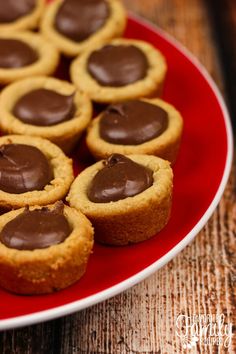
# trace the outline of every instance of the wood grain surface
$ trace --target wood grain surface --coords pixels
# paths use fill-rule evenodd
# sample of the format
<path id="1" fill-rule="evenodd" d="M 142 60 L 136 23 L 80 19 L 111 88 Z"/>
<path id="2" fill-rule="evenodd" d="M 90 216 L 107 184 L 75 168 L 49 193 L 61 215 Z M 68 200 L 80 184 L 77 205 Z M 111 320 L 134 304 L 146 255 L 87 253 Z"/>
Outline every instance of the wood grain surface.
<path id="1" fill-rule="evenodd" d="M 219 206 L 206 226 L 193 242 L 172 261 L 151 277 L 129 290 L 107 301 L 73 315 L 50 322 L 12 331 L 0 333 L 0 353 L 4 354 L 23 353 L 53 353 L 57 354 L 84 353 L 118 353 L 150 353 L 161 354 L 184 353 L 236 353 L 236 346 L 235 335 L 230 347 L 197 345 L 195 349 L 185 350 L 176 335 L 176 319 L 179 314 L 191 315 L 196 314 L 225 314 L 225 322 L 236 324 L 235 311 L 235 303 L 236 275 L 234 270 L 236 249 L 235 245 L 236 227 L 236 160 L 234 166 L 229 183 Z M 150 20 L 171 34 L 193 52 L 206 67 L 222 91 L 224 91 L 224 73 L 219 58 L 216 33 L 212 26 L 210 9 L 203 0 L 124 0 L 126 7 Z"/>

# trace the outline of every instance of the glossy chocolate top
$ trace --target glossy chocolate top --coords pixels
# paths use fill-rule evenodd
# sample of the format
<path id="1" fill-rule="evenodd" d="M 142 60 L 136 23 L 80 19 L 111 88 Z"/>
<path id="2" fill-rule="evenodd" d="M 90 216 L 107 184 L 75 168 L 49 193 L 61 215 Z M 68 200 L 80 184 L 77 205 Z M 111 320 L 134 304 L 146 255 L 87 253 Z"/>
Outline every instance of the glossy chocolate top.
<path id="1" fill-rule="evenodd" d="M 24 123 L 39 126 L 50 126 L 61 123 L 68 120 L 72 118 L 75 111 L 75 108 L 73 102 L 74 95 L 67 96 L 63 95 L 51 90 L 43 89 L 38 89 L 30 92 L 20 98 L 13 109 L 13 114 Z"/>
<path id="2" fill-rule="evenodd" d="M 109 16 L 109 6 L 105 0 L 65 0 L 62 4 L 57 13 L 55 20 L 55 26 L 58 31 L 63 35 L 69 38 L 74 41 L 79 42 L 85 40 L 95 32 L 101 28 L 104 24 Z"/>
<path id="3" fill-rule="evenodd" d="M 18 194 L 30 191 L 39 190 L 43 190 L 46 185 L 53 179 L 53 173 L 50 165 L 44 154 L 37 148 L 33 146 L 21 144 L 8 144 L 0 146 L 0 190 L 5 192 Z"/>
<path id="4" fill-rule="evenodd" d="M 129 145 L 136 145 L 141 144 L 159 136 L 165 131 L 168 125 L 168 113 L 160 107 L 143 101 L 127 101 L 127 102 L 110 105 L 104 112 L 100 121 L 99 131 L 102 138 L 106 141 L 114 144 Z"/>
<path id="5" fill-rule="evenodd" d="M 54 210 L 49 210 L 46 206 L 40 209 L 36 209 L 32 211 L 26 210 L 10 221 L 5 225 L 0 233 L 0 241 L 9 248 L 21 250 L 33 250 L 45 248 L 62 243 L 71 233 L 71 229 L 67 220 L 63 213 L 63 203 L 61 207 L 55 206 Z"/>
<path id="6" fill-rule="evenodd" d="M 146 57 L 144 53 L 137 47 L 133 45 L 107 45 L 102 48 L 98 50 L 93 52 L 90 56 L 88 60 L 87 68 L 89 72 L 92 76 L 100 85 L 104 86 L 119 87 L 131 84 L 136 82 L 142 79 L 146 76 L 149 65 Z"/>
<path id="7" fill-rule="evenodd" d="M 14 21 L 19 19 L 19 18 L 28 14 L 34 9 L 36 0 L 0 0 L 0 23 L 10 23 Z"/>
<path id="8" fill-rule="evenodd" d="M 95 203 L 108 203 L 108 202 L 121 200 L 126 198 L 134 196 L 142 192 L 148 188 L 153 184 L 153 172 L 149 169 L 143 166 L 120 154 L 114 154 L 104 161 L 104 168 L 97 172 L 90 185 L 88 191 L 88 196 L 89 200 Z"/>
<path id="9" fill-rule="evenodd" d="M 12 69 L 24 67 L 34 63 L 38 58 L 36 51 L 27 44 L 24 42 L 20 40 L 0 38 L 0 68 Z"/>

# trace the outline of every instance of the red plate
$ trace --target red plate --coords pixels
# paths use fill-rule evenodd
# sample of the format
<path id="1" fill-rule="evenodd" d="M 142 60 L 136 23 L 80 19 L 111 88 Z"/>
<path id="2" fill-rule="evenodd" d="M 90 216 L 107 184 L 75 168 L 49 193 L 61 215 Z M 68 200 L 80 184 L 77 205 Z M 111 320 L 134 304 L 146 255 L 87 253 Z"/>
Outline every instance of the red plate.
<path id="1" fill-rule="evenodd" d="M 168 62 L 168 73 L 164 93 L 164 99 L 173 104 L 182 113 L 184 120 L 184 133 L 178 161 L 174 167 L 174 187 L 173 206 L 171 220 L 165 229 L 153 238 L 140 244 L 117 248 L 103 246 L 96 244 L 85 275 L 81 280 L 74 285 L 60 292 L 43 296 L 17 296 L 0 289 L 0 329 L 13 328 L 51 319 L 83 309 L 118 293 L 124 290 L 145 278 L 162 266 L 172 258 L 192 240 L 204 225 L 215 209 L 221 197 L 229 175 L 232 158 L 232 133 L 229 117 L 220 93 L 207 73 L 191 55 L 177 43 L 164 33 L 139 19 L 130 17 L 125 37 L 142 39 L 151 43 L 163 52 Z"/>

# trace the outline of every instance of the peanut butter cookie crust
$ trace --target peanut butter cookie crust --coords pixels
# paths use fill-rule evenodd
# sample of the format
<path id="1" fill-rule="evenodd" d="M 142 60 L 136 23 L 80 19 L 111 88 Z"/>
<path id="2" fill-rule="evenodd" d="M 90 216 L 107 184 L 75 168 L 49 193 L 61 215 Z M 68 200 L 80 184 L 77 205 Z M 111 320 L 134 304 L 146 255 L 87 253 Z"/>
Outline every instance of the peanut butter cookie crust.
<path id="1" fill-rule="evenodd" d="M 90 122 L 92 115 L 92 106 L 91 102 L 87 96 L 77 90 L 75 86 L 65 81 L 47 77 L 32 77 L 14 83 L 6 87 L 2 92 L 0 99 L 0 126 L 2 131 L 7 134 L 16 134 L 34 136 L 45 138 L 61 147 L 63 151 L 68 152 L 72 150 L 79 138 Z M 51 90 L 66 96 L 73 95 L 73 102 L 75 106 L 75 111 L 72 118 L 64 122 L 50 126 L 38 126 L 25 123 L 18 119 L 13 112 L 14 107 L 19 99 L 32 91 L 38 89 L 44 89 Z"/>
<path id="2" fill-rule="evenodd" d="M 20 250 L 7 247 L 0 241 L 0 285 L 10 291 L 19 294 L 39 294 L 50 293 L 65 288 L 79 280 L 85 272 L 89 257 L 92 251 L 93 243 L 93 229 L 90 222 L 84 215 L 72 208 L 64 205 L 64 215 L 68 221 L 71 231 L 68 237 L 61 243 L 43 249 L 25 250 Z M 0 233 L 6 224 L 24 212 L 24 207 L 0 216 Z M 30 211 L 42 208 L 39 206 L 34 206 L 29 208 Z M 53 209 L 55 205 L 48 205 L 46 208 Z"/>
<path id="3" fill-rule="evenodd" d="M 91 221 L 95 229 L 95 240 L 106 244 L 121 245 L 143 241 L 153 236 L 163 228 L 169 220 L 171 208 L 173 175 L 169 162 L 154 156 L 142 155 L 129 155 L 128 157 L 133 161 L 153 171 L 153 185 L 141 193 L 137 195 L 113 202 L 105 203 L 95 203 L 90 201 L 87 194 L 89 186 L 97 172 L 104 168 L 103 161 L 100 161 L 86 169 L 77 177 L 72 185 L 67 199 L 70 205 L 85 214 Z"/>

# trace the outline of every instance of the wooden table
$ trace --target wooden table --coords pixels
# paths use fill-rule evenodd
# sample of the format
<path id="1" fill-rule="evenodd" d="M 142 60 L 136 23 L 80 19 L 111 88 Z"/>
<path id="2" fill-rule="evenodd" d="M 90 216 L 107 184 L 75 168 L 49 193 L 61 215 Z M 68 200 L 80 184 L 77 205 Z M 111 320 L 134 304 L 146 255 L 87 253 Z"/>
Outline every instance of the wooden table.
<path id="1" fill-rule="evenodd" d="M 53 353 L 57 354 L 82 353 L 156 353 L 167 354 L 188 352 L 182 346 L 175 333 L 175 322 L 178 314 L 208 314 L 223 313 L 229 322 L 235 323 L 235 287 L 236 277 L 232 267 L 235 263 L 236 206 L 236 164 L 234 160 L 234 170 L 219 206 L 206 226 L 193 242 L 172 261 L 151 277 L 129 290 L 107 301 L 73 315 L 50 322 L 0 334 L 0 354 L 25 353 Z M 157 24 L 181 42 L 195 54 L 208 70 L 228 99 L 232 114 L 236 116 L 235 74 L 236 50 L 236 0 L 217 0 L 213 1 L 195 0 L 124 0 L 126 7 Z M 235 336 L 233 342 L 229 349 L 215 346 L 207 347 L 197 346 L 194 353 L 236 353 Z"/>

